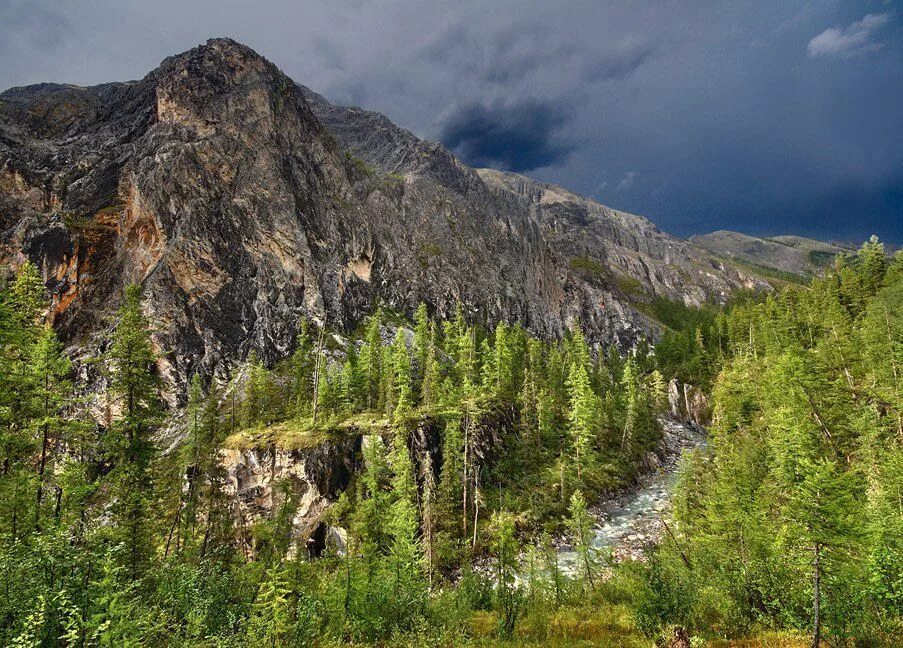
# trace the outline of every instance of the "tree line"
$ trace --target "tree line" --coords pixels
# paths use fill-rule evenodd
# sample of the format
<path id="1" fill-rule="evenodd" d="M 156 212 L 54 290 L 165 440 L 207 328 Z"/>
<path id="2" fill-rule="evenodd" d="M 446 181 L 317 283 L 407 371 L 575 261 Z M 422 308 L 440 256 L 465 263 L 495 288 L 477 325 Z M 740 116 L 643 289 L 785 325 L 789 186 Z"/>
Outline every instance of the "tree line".
<path id="1" fill-rule="evenodd" d="M 449 320 L 434 320 L 422 306 L 411 321 L 378 309 L 350 335 L 301 321 L 293 354 L 269 367 L 252 353 L 224 385 L 193 376 L 179 421 L 180 442 L 162 447 L 161 430 L 175 420 L 163 405 L 151 330 L 138 286 L 127 289 L 104 353 L 76 368 L 43 318 L 48 300 L 37 270 L 27 263 L 0 288 L 0 644 L 59 646 L 186 645 L 545 645 L 581 641 L 592 644 L 648 645 L 650 639 L 699 642 L 735 639 L 839 645 L 895 646 L 903 636 L 903 256 L 889 257 L 874 239 L 806 286 L 790 286 L 768 295 L 743 296 L 724 308 L 654 304 L 666 329 L 653 351 L 643 340 L 626 354 L 589 345 L 577 325 L 559 341 L 539 341 L 514 323 L 487 329 L 467 321 L 461 308 Z M 661 441 L 658 417 L 665 408 L 665 380 L 673 376 L 710 389 L 714 415 L 707 447 L 683 458 L 667 534 L 643 562 L 616 563 L 593 545 L 593 501 L 632 480 L 644 455 Z M 241 521 L 223 458 L 224 449 L 329 443 L 360 436 L 360 470 L 322 521 L 347 532 L 346 544 L 310 561 L 293 524 L 299 497 L 288 482 L 276 484 L 275 508 L 254 525 Z M 556 540 L 565 538 L 578 556 L 572 571 L 561 566 Z M 99 375 L 108 388 L 102 398 L 85 390 L 84 371 Z M 439 447 L 423 453 L 414 440 L 427 431 Z"/>

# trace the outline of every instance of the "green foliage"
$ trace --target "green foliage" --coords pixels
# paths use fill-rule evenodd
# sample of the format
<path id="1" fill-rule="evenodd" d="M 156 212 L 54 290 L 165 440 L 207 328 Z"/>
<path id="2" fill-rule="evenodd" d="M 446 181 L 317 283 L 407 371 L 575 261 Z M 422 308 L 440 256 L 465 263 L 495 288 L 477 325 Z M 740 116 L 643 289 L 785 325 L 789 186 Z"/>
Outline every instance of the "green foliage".
<path id="1" fill-rule="evenodd" d="M 365 178 L 369 178 L 375 174 L 374 170 L 362 160 L 349 151 L 345 151 L 344 156 L 353 169 L 361 176 Z"/>
<path id="2" fill-rule="evenodd" d="M 131 578 L 139 578 L 153 554 L 152 533 L 155 482 L 151 466 L 156 454 L 154 435 L 162 413 L 162 404 L 159 396 L 160 380 L 155 370 L 155 354 L 151 345 L 149 324 L 141 309 L 141 287 L 132 284 L 126 290 L 108 355 L 111 376 L 110 391 L 119 401 L 122 414 L 113 420 L 107 442 L 110 454 L 115 466 L 112 474 L 117 493 L 112 510 L 117 539 L 125 546 L 124 558 Z"/>
<path id="3" fill-rule="evenodd" d="M 878 242 L 869 242 L 856 258 L 841 259 L 825 278 L 760 299 L 742 299 L 723 310 L 653 302 L 656 318 L 671 329 L 653 349 L 643 340 L 626 356 L 591 344 L 578 326 L 563 340 L 546 342 L 503 322 L 490 331 L 468 323 L 460 306 L 450 321 L 434 322 L 423 304 L 410 321 L 377 312 L 345 340 L 302 322 L 292 356 L 267 368 L 253 352 L 225 391 L 194 376 L 178 423 L 182 438 L 163 453 L 157 447 L 163 412 L 155 354 L 137 286 L 127 290 L 106 355 L 99 360 L 111 385 L 107 418 L 99 425 L 81 414 L 70 363 L 42 316 L 46 302 L 36 269 L 24 267 L 16 281 L 0 286 L 0 451 L 0 645 L 574 645 L 649 645 L 639 632 L 661 639 L 687 631 L 698 639 L 737 639 L 768 630 L 809 633 L 817 600 L 821 634 L 830 644 L 898 645 L 903 611 L 903 519 L 900 509 L 903 468 L 900 373 L 903 362 L 903 259 L 888 260 Z M 591 502 L 634 479 L 641 457 L 660 442 L 666 379 L 675 376 L 711 389 L 715 415 L 708 448 L 684 460 L 665 539 L 644 564 L 608 565 L 593 547 Z M 348 544 L 308 561 L 293 521 L 305 496 L 286 481 L 274 486 L 272 511 L 252 524 L 240 517 L 222 462 L 222 448 L 323 454 L 363 436 L 356 474 L 322 521 L 345 530 Z M 577 574 L 567 576 L 551 538 L 568 538 L 578 554 Z"/>
<path id="4" fill-rule="evenodd" d="M 570 268 L 587 275 L 594 277 L 602 277 L 606 272 L 605 266 L 590 258 L 577 256 L 579 257 L 572 257 L 569 261 Z"/>
<path id="5" fill-rule="evenodd" d="M 899 600 L 900 547 L 903 542 L 903 512 L 898 484 L 903 433 L 899 385 L 900 347 L 903 336 L 903 258 L 889 259 L 874 238 L 853 258 L 840 258 L 824 278 L 814 279 L 808 288 L 789 287 L 763 300 L 740 302 L 701 333 L 700 352 L 682 355 L 689 365 L 707 357 L 720 372 L 713 387 L 714 413 L 709 453 L 691 456 L 681 470 L 675 502 L 676 527 L 645 571 L 646 585 L 638 615 L 643 626 L 653 635 L 674 624 L 705 634 L 738 637 L 762 627 L 806 631 L 835 645 L 898 645 L 903 637 Z M 718 360 L 713 354 L 718 339 Z"/>

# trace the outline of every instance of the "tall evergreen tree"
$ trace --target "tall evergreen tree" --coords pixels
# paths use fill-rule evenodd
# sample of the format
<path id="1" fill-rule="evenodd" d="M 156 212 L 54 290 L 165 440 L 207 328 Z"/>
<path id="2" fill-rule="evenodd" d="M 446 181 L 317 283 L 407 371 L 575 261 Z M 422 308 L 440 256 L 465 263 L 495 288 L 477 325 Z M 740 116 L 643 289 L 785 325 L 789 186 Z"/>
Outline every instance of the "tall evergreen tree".
<path id="1" fill-rule="evenodd" d="M 381 390 L 383 382 L 383 352 L 380 331 L 382 314 L 378 309 L 369 319 L 366 326 L 364 342 L 360 355 L 360 363 L 365 384 L 365 405 L 368 410 L 374 410 L 379 408 L 381 397 Z"/>
<path id="2" fill-rule="evenodd" d="M 571 364 L 568 382 L 570 405 L 568 414 L 571 445 L 573 451 L 578 483 L 582 481 L 582 470 L 589 457 L 597 430 L 598 400 L 591 388 L 586 366 L 576 361 Z"/>
<path id="3" fill-rule="evenodd" d="M 153 530 L 155 498 L 155 481 L 151 466 L 157 451 L 154 436 L 160 420 L 162 405 L 159 395 L 160 379 L 155 370 L 156 355 L 151 344 L 149 324 L 142 311 L 142 291 L 140 286 L 134 284 L 127 287 L 119 313 L 108 356 L 110 367 L 110 390 L 118 400 L 121 412 L 111 426 L 110 447 L 114 462 L 115 503 L 112 510 L 115 529 L 125 548 L 124 559 L 129 575 L 134 579 L 141 576 L 153 553 Z"/>

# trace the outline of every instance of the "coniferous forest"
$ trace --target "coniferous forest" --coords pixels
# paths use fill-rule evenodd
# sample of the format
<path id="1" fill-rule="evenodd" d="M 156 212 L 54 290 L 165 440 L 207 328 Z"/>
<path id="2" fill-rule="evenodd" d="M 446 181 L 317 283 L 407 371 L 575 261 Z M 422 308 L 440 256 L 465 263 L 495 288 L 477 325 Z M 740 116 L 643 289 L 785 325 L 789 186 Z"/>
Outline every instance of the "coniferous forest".
<path id="1" fill-rule="evenodd" d="M 463 315 L 439 321 L 422 304 L 412 320 L 378 308 L 350 334 L 301 320 L 292 354 L 268 367 L 254 353 L 225 381 L 196 374 L 184 396 L 167 393 L 139 286 L 129 286 L 97 356 L 71 358 L 45 318 L 49 301 L 38 269 L 26 262 L 0 286 L 0 645 L 21 646 L 650 645 L 877 646 L 903 645 L 903 255 L 889 256 L 874 238 L 855 255 L 840 255 L 822 278 L 697 309 L 660 301 L 649 308 L 662 328 L 654 339 L 623 350 L 588 344 L 578 324 L 560 340 L 539 340 L 515 323 L 484 328 Z M 708 393 L 711 413 L 707 444 L 682 457 L 666 534 L 637 561 L 620 561 L 594 542 L 594 505 L 608 493 L 630 487 L 661 443 L 672 377 Z M 335 538 L 314 556 L 293 527 L 299 499 L 286 482 L 266 515 L 248 521 L 239 516 L 225 455 L 248 449 L 311 448 L 353 441 L 358 469 L 323 516 Z M 578 558 L 565 570 L 558 553 L 565 543 Z"/>

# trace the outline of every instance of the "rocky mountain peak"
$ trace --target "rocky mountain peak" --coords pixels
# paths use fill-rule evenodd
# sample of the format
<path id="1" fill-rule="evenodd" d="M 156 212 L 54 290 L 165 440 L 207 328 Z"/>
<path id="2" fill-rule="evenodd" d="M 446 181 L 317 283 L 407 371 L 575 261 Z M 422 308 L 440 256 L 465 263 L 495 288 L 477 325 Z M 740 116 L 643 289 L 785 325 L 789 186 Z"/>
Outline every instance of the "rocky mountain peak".
<path id="1" fill-rule="evenodd" d="M 313 125 L 317 122 L 292 82 L 271 63 L 251 49 L 228 38 L 209 39 L 206 44 L 165 60 L 158 70 L 150 75 L 153 79 L 156 93 L 156 113 L 159 123 L 171 123 L 195 129 L 199 134 L 210 134 L 217 128 L 239 128 L 247 138 L 266 134 L 273 130 L 278 119 L 288 113 Z"/>
<path id="2" fill-rule="evenodd" d="M 300 319 L 309 317 L 348 330 L 377 305 L 410 315 L 422 300 L 435 315 L 449 316 L 460 302 L 472 320 L 519 322 L 537 334 L 556 337 L 579 320 L 593 342 L 625 346 L 653 325 L 638 306 L 655 295 L 696 303 L 756 284 L 757 279 L 738 273 L 682 241 L 661 232 L 645 219 L 616 211 L 562 189 L 517 176 L 470 169 L 439 144 L 423 141 L 376 112 L 338 106 L 293 81 L 254 50 L 229 39 L 217 39 L 168 59 L 141 80 L 83 88 L 48 84 L 10 90 L 0 95 L 0 262 L 15 265 L 28 257 L 42 269 L 53 298 L 53 321 L 74 351 L 100 342 L 126 283 L 142 282 L 156 327 L 155 340 L 162 353 L 161 370 L 175 386 L 184 386 L 193 372 L 224 377 L 253 349 L 269 364 L 290 352 Z"/>

